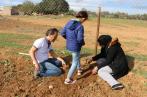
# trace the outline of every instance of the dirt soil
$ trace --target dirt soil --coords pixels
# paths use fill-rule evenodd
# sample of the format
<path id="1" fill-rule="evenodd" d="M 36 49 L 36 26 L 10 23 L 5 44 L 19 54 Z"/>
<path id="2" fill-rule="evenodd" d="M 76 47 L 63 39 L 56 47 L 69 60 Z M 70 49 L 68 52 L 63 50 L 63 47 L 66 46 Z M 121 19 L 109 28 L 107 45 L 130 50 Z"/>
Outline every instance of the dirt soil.
<path id="1" fill-rule="evenodd" d="M 77 82 L 73 85 L 65 85 L 64 83 L 68 70 L 65 73 L 58 77 L 47 77 L 35 79 L 33 77 L 33 70 L 34 68 L 30 59 L 20 55 L 16 56 L 9 54 L 6 53 L 6 51 L 11 51 L 11 49 L 0 48 L 0 97 L 147 97 L 147 92 L 146 94 L 147 89 L 144 85 L 147 81 L 145 78 L 132 72 L 128 72 L 130 73 L 124 77 L 118 80 L 126 86 L 123 90 L 119 90 L 115 91 L 110 88 L 107 83 L 100 79 L 97 75 L 93 75 L 91 74 L 91 70 L 93 66 L 92 64 L 90 65 L 85 64 L 85 57 L 81 57 L 81 64 L 84 70 L 84 72 L 82 76 L 77 76 L 76 73 L 74 79 L 77 79 Z M 23 33 L 29 34 L 33 34 L 33 35 L 38 37 L 43 35 L 44 31 L 45 31 L 49 28 L 47 27 L 53 26 L 62 27 L 68 19 L 33 19 L 28 19 L 21 17 L 22 18 L 14 17 L 10 17 L 6 18 L 1 18 L 0 21 L 0 33 L 21 33 L 20 30 Z M 130 38 L 133 39 L 139 38 L 141 40 L 134 40 L 132 41 L 138 42 L 146 40 L 147 34 L 144 33 L 147 32 L 147 29 L 139 27 L 135 31 L 135 27 L 131 26 L 123 27 L 113 26 L 105 24 L 102 24 L 101 29 L 101 34 L 108 33 L 114 36 L 119 36 L 119 39 L 123 42 L 121 43 L 128 42 Z M 85 29 L 86 31 L 85 35 L 86 43 L 85 47 L 92 48 L 94 47 L 94 38 L 90 37 L 95 37 L 94 33 L 96 28 L 96 24 L 97 23 L 88 21 L 85 25 Z M 129 47 L 122 44 L 123 47 L 125 51 L 127 51 L 131 50 L 130 52 L 132 53 L 137 52 L 135 53 L 147 54 L 147 46 L 139 44 L 140 49 L 134 46 L 133 45 L 130 49 Z M 57 48 L 61 48 L 65 46 L 65 40 L 59 36 L 58 40 L 55 43 L 54 47 Z M 135 61 L 132 65 L 131 61 L 129 66 L 134 65 L 134 69 L 136 67 L 137 61 Z M 144 34 L 143 36 L 137 33 L 140 32 Z M 128 34 L 124 34 L 124 32 L 126 33 Z M 67 59 L 65 58 L 65 60 L 69 60 Z M 32 44 L 32 40 L 31 43 L 29 44 Z M 147 61 L 146 63 L 143 64 L 147 64 Z M 118 32 L 117 34 L 115 33 Z M 52 87 L 54 88 L 49 88 Z"/>

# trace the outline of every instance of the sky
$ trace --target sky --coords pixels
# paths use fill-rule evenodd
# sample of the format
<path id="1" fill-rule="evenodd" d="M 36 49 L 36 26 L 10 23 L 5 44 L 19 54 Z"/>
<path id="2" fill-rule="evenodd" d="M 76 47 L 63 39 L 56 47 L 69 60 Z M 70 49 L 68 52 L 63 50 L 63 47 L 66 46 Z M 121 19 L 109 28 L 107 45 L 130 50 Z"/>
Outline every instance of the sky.
<path id="1" fill-rule="evenodd" d="M 84 8 L 91 11 L 97 11 L 98 7 L 101 7 L 102 9 L 102 11 L 118 12 L 125 12 L 129 14 L 144 14 L 146 13 L 147 15 L 147 0 L 66 0 L 69 4 L 71 9 L 78 11 L 82 9 L 83 8 Z M 5 6 L 14 5 L 21 4 L 26 0 L 0 0 L 0 6 Z M 37 3 L 41 1 L 42 0 L 28 0 L 33 2 L 36 3 Z"/>

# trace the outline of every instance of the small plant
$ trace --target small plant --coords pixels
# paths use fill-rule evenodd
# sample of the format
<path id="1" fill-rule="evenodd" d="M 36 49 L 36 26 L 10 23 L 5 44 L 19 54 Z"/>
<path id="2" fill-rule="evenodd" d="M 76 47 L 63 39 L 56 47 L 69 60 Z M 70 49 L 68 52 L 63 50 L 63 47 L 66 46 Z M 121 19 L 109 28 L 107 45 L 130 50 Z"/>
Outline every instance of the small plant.
<path id="1" fill-rule="evenodd" d="M 0 64 L 3 65 L 8 66 L 12 63 L 8 60 L 6 59 L 2 60 L 1 59 Z"/>
<path id="2" fill-rule="evenodd" d="M 93 50 L 88 48 L 82 48 L 81 53 L 82 54 L 92 54 Z"/>
<path id="3" fill-rule="evenodd" d="M 61 56 L 71 56 L 71 53 L 67 50 L 64 48 L 62 49 L 55 49 L 55 52 Z M 83 55 L 87 55 L 92 54 L 93 50 L 92 52 L 92 49 L 86 48 L 82 48 L 81 53 Z"/>
<path id="4" fill-rule="evenodd" d="M 64 48 L 62 49 L 55 49 L 55 51 L 58 55 L 63 56 L 70 56 L 71 55 L 69 51 Z"/>

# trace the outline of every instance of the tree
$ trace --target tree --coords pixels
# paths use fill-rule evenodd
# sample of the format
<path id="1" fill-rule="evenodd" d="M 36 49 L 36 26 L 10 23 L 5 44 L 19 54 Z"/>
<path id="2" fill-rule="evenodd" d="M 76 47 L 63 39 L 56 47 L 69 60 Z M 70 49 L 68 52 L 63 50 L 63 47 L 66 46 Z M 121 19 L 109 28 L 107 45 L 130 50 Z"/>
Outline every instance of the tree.
<path id="1" fill-rule="evenodd" d="M 24 12 L 24 15 L 31 15 L 33 13 L 35 5 L 30 1 L 25 1 L 22 5 L 19 10 L 22 12 Z"/>
<path id="2" fill-rule="evenodd" d="M 107 17 L 111 14 L 107 11 L 103 11 L 102 13 L 101 11 L 101 16 L 103 17 Z"/>
<path id="3" fill-rule="evenodd" d="M 147 20 L 147 14 L 143 14 L 142 16 L 143 18 L 141 19 L 146 20 Z"/>
<path id="4" fill-rule="evenodd" d="M 68 3 L 64 0 L 41 0 L 43 1 L 39 3 L 36 8 L 37 8 L 36 12 L 38 13 L 49 14 L 59 14 L 64 13 L 69 11 L 69 7 Z"/>
<path id="5" fill-rule="evenodd" d="M 68 10 L 70 11 L 66 12 L 66 15 L 72 15 L 72 16 L 76 14 L 77 13 L 73 10 Z"/>
<path id="6" fill-rule="evenodd" d="M 21 12 L 22 14 L 22 4 L 18 4 L 17 6 L 12 6 L 11 13 L 13 15 L 20 15 Z"/>
<path id="7" fill-rule="evenodd" d="M 19 11 L 17 6 L 12 6 L 11 13 L 11 15 L 19 15 Z"/>

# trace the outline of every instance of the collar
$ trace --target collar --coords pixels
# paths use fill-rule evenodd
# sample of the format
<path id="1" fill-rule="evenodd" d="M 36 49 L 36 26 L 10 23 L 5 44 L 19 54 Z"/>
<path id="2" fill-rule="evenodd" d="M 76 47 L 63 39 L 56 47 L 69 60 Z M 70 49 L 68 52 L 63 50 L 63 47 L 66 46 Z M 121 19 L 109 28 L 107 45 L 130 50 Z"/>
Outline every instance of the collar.
<path id="1" fill-rule="evenodd" d="M 114 45 L 119 42 L 118 38 L 113 38 L 108 47 L 109 49 L 109 47 Z"/>
<path id="2" fill-rule="evenodd" d="M 70 20 L 75 20 L 80 22 L 80 19 L 74 18 Z"/>

